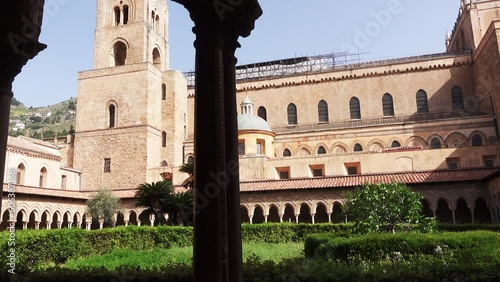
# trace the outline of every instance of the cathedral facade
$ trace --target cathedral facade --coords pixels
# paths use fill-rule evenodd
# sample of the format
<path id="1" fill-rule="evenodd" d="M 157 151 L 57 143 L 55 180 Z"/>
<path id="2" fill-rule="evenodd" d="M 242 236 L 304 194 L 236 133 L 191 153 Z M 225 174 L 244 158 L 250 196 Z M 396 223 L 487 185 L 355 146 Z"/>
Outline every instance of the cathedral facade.
<path id="1" fill-rule="evenodd" d="M 238 118 L 242 220 L 249 222 L 342 222 L 343 193 L 366 183 L 404 182 L 423 195 L 424 213 L 449 223 L 499 223 L 500 213 L 500 64 L 500 0 L 462 0 L 454 30 L 446 39 L 446 53 L 353 64 L 336 64 L 334 56 L 301 57 L 237 67 L 237 97 L 240 114 Z M 17 224 L 19 228 L 91 227 L 91 219 L 85 216 L 85 200 L 99 188 L 111 188 L 122 200 L 123 207 L 116 215 L 116 224 L 154 224 L 154 216 L 141 214 L 142 209 L 134 206 L 134 188 L 142 183 L 169 179 L 177 186 L 188 176 L 177 171 L 181 165 L 194 160 L 194 91 L 191 78 L 169 68 L 168 9 L 164 1 L 136 0 L 110 1 L 98 0 L 93 70 L 78 73 L 78 98 L 76 132 L 64 140 L 50 144 L 25 138 L 9 140 L 7 168 L 15 169 L 17 174 Z M 8 220 L 6 207 L 2 207 L 2 229 Z"/>

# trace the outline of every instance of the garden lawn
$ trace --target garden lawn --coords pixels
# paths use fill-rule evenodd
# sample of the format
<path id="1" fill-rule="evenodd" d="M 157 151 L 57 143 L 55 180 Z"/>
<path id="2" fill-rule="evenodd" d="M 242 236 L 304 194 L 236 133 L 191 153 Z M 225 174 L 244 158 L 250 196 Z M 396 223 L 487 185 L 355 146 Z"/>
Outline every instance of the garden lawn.
<path id="1" fill-rule="evenodd" d="M 99 268 L 104 268 L 108 270 L 115 270 L 124 267 L 129 268 L 138 268 L 142 270 L 160 268 L 167 265 L 175 265 L 179 264 L 188 265 L 192 264 L 192 256 L 193 252 L 192 247 L 177 247 L 169 249 L 161 249 L 140 251 L 130 250 L 117 250 L 110 253 L 83 258 L 68 260 L 64 266 L 65 268 L 72 269 Z M 243 245 L 243 259 L 245 260 L 250 257 L 258 256 L 262 260 L 270 260 L 275 262 L 279 262 L 288 258 L 298 258 L 303 257 L 303 243 L 271 244 L 273 243 L 248 243 Z"/>

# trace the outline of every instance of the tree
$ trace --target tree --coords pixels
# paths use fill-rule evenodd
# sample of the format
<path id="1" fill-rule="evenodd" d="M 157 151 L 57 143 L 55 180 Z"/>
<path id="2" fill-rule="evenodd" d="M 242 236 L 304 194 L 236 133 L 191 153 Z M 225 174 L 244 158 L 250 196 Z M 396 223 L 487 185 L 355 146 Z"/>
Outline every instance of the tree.
<path id="1" fill-rule="evenodd" d="M 169 180 L 163 180 L 163 181 L 148 183 L 140 184 L 138 187 L 135 195 L 136 199 L 136 206 L 148 207 L 144 212 L 154 213 L 160 224 L 166 224 L 166 220 L 163 214 L 164 210 L 164 206 L 173 191 L 172 185 Z"/>
<path id="2" fill-rule="evenodd" d="M 393 183 L 389 184 L 365 184 L 364 186 L 356 188 L 354 192 L 346 194 L 345 211 L 350 221 L 354 221 L 353 228 L 355 232 L 364 233 L 379 231 L 388 231 L 395 233 L 397 226 L 410 231 L 414 225 L 423 224 L 428 228 L 432 221 L 423 218 L 421 200 L 424 198 L 419 194 L 409 189 L 405 184 Z"/>
<path id="3" fill-rule="evenodd" d="M 184 164 L 179 168 L 179 172 L 187 173 L 190 176 L 186 179 L 185 179 L 181 185 L 185 188 L 192 189 L 194 184 L 194 178 L 195 180 L 194 173 L 194 163 L 189 162 Z"/>
<path id="4" fill-rule="evenodd" d="M 93 217 L 99 220 L 103 220 L 107 223 L 111 223 L 113 219 L 114 214 L 117 209 L 119 205 L 119 199 L 113 195 L 112 191 L 104 188 L 97 191 L 91 198 L 87 200 L 87 213 Z"/>
<path id="5" fill-rule="evenodd" d="M 193 208 L 193 194 L 192 190 L 182 192 L 172 193 L 163 203 L 164 212 L 167 212 L 172 215 L 172 221 L 175 226 L 181 223 L 188 226 L 191 220 L 188 216 L 192 214 Z M 179 216 L 181 216 L 181 222 L 179 222 Z"/>

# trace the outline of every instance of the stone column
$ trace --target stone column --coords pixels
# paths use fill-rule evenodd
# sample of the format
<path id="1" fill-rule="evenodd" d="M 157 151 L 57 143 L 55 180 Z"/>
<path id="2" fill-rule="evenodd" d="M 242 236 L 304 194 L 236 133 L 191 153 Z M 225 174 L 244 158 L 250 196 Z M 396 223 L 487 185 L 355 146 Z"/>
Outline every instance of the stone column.
<path id="1" fill-rule="evenodd" d="M 452 214 L 452 223 L 455 224 L 456 224 L 456 222 L 455 209 L 453 209 L 451 210 Z"/>
<path id="2" fill-rule="evenodd" d="M 279 214 L 280 222 L 281 223 L 283 223 L 283 218 L 284 214 Z"/>
<path id="3" fill-rule="evenodd" d="M 295 222 L 298 223 L 299 223 L 299 215 L 301 214 L 295 214 Z"/>
<path id="4" fill-rule="evenodd" d="M 253 214 L 251 215 L 249 215 L 249 223 L 252 224 L 253 224 Z"/>
<path id="5" fill-rule="evenodd" d="M 311 213 L 312 224 L 315 224 L 315 213 Z"/>
<path id="6" fill-rule="evenodd" d="M 137 224 L 139 224 L 136 226 L 141 226 L 141 221 L 139 220 L 137 220 Z"/>
<path id="7" fill-rule="evenodd" d="M 57 228 L 60 229 L 62 228 L 62 222 L 61 221 L 57 221 L 56 225 L 57 223 Z"/>
<path id="8" fill-rule="evenodd" d="M 78 221 L 76 223 L 76 228 L 80 229 L 82 224 L 82 222 Z"/>
<path id="9" fill-rule="evenodd" d="M 332 223 L 332 213 L 327 213 L 328 215 L 328 222 L 331 223 Z"/>
<path id="10" fill-rule="evenodd" d="M 27 61 L 33 58 L 41 51 L 46 48 L 46 45 L 39 43 L 38 40 L 41 30 L 44 0 L 17 0 L 15 1 L 4 1 L 0 2 L 0 94 L 0 179 L 3 183 L 5 168 L 5 163 L 8 131 L 11 100 L 13 96 L 12 89 L 12 84 L 15 78 Z M 3 192 L 3 185 L 0 185 L 0 196 Z M 0 211 L 2 204 L 2 197 L 0 197 Z"/>
<path id="11" fill-rule="evenodd" d="M 129 220 L 127 219 L 124 220 L 125 227 L 127 227 L 129 223 Z"/>
<path id="12" fill-rule="evenodd" d="M 69 229 L 73 228 L 72 227 L 73 222 L 69 221 L 68 220 L 67 227 Z"/>
<path id="13" fill-rule="evenodd" d="M 86 230 L 91 230 L 91 222 L 87 222 L 85 223 L 86 227 Z"/>
<path id="14" fill-rule="evenodd" d="M 35 230 L 38 230 L 40 226 L 40 221 L 35 221 L 35 227 L 34 225 Z"/>
<path id="15" fill-rule="evenodd" d="M 470 208 L 472 209 L 470 209 L 471 215 L 472 224 L 475 224 L 475 222 L 474 209 Z"/>
<path id="16" fill-rule="evenodd" d="M 194 255 L 194 281 L 199 282 L 203 281 L 218 282 L 242 282 L 241 267 L 241 244 L 239 186 L 237 142 L 236 106 L 235 63 L 234 52 L 239 46 L 237 40 L 239 36 L 247 37 L 254 28 L 254 22 L 262 13 L 257 0 L 247 0 L 227 1 L 223 0 L 205 1 L 173 0 L 185 6 L 195 24 L 193 30 L 196 35 L 195 98 L 195 171 L 196 177 L 194 187 L 195 200 Z"/>
<path id="17" fill-rule="evenodd" d="M 52 221 L 46 221 L 46 229 L 51 229 L 51 227 Z"/>
<path id="18" fill-rule="evenodd" d="M 24 221 L 22 222 L 23 224 L 22 228 L 23 230 L 27 229 L 28 221 Z"/>
<path id="19" fill-rule="evenodd" d="M 99 229 L 102 230 L 103 229 L 104 221 L 103 219 L 99 219 L 98 223 L 99 221 Z"/>

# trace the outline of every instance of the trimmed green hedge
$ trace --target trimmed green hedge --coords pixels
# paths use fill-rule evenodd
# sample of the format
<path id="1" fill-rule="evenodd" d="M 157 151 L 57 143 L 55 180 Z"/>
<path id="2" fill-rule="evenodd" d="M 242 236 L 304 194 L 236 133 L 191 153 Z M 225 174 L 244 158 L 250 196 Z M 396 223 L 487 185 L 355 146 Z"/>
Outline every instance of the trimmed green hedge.
<path id="1" fill-rule="evenodd" d="M 460 232 L 470 231 L 481 230 L 499 232 L 500 232 L 500 225 L 498 224 L 439 224 L 439 231 Z"/>
<path id="2" fill-rule="evenodd" d="M 135 226 L 125 227 L 120 227 L 88 231 L 80 229 L 34 230 L 24 230 L 16 231 L 15 244 L 16 265 L 20 268 L 33 269 L 43 265 L 56 265 L 61 264 L 71 258 L 84 257 L 92 255 L 108 253 L 117 249 L 145 250 L 156 248 L 170 248 L 174 246 L 187 246 L 192 245 L 193 231 L 192 227 L 158 226 L 160 227 L 143 226 L 139 227 Z M 348 232 L 350 225 L 319 224 L 314 225 L 308 224 L 257 224 L 253 225 L 247 224 L 242 224 L 242 234 L 243 242 L 261 242 L 276 243 L 303 242 L 308 234 L 323 232 Z M 9 232 L 0 232 L 0 253 L 7 254 L 9 250 L 8 241 Z M 0 256 L 0 264 L 5 265 L 7 261 L 7 256 Z"/>
<path id="3" fill-rule="evenodd" d="M 329 233 L 342 234 L 349 233 L 352 226 L 352 224 L 306 224 L 284 223 L 279 224 L 273 223 L 269 223 L 265 224 L 242 224 L 242 241 L 250 243 L 279 243 L 300 242 L 304 242 L 304 241 L 308 235 L 318 233 Z"/>
<path id="4" fill-rule="evenodd" d="M 420 234 L 418 233 L 403 233 L 391 234 L 375 233 L 362 236 L 356 236 L 348 238 L 338 236 L 330 234 L 315 234 L 308 237 L 305 243 L 305 257 L 340 260 L 346 262 L 352 262 L 353 260 L 364 261 L 375 261 L 387 258 L 405 258 L 417 255 L 451 255 L 458 260 L 473 262 L 492 262 L 500 264 L 500 234 L 496 232 L 486 231 L 468 231 L 470 232 L 454 233 L 447 232 L 443 233 Z"/>
<path id="5" fill-rule="evenodd" d="M 36 230 L 24 230 L 15 232 L 15 246 L 8 246 L 9 232 L 0 232 L 0 253 L 5 254 L 9 253 L 10 248 L 15 248 L 16 268 L 23 270 L 36 268 L 38 266 L 44 264 L 62 264 L 70 258 L 86 257 L 84 256 L 107 253 L 117 249 L 126 249 L 143 250 L 157 248 L 170 248 L 173 246 L 187 246 L 192 244 L 192 228 L 188 227 L 170 227 L 166 226 L 154 227 L 146 226 L 142 227 L 131 226 L 127 227 L 120 227 L 109 229 L 88 231 L 80 229 Z M 0 256 L 0 264 L 5 265 L 7 262 L 7 256 Z"/>
<path id="6" fill-rule="evenodd" d="M 84 257 L 97 254 L 104 254 L 116 249 L 122 249 L 143 250 L 157 248 L 169 248 L 173 246 L 187 246 L 192 245 L 193 231 L 192 227 L 182 227 L 162 226 L 158 227 L 142 226 L 131 226 L 89 231 L 78 229 L 40 230 L 21 230 L 16 232 L 15 248 L 16 252 L 16 267 L 26 270 L 31 270 L 41 266 L 62 264 L 70 258 Z M 242 236 L 243 242 L 253 243 L 258 242 L 275 243 L 304 242 L 308 235 L 318 233 L 329 233 L 339 237 L 347 237 L 350 233 L 351 224 L 295 224 L 291 223 L 275 224 L 242 224 Z M 452 229 L 458 231 L 463 231 L 476 228 L 483 229 L 500 230 L 500 225 L 442 225 L 443 229 Z M 11 247 L 7 244 L 10 232 L 0 232 L 0 254 L 8 254 Z M 316 250 L 324 241 L 306 241 L 306 250 Z M 7 255 L 0 256 L 0 265 L 5 265 L 8 261 Z"/>

